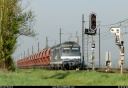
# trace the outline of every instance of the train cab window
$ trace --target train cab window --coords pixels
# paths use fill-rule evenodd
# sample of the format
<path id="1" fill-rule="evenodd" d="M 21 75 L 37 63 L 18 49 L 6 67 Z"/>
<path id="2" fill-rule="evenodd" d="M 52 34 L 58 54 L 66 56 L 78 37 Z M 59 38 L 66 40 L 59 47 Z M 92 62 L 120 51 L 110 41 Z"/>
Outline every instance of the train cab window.
<path id="1" fill-rule="evenodd" d="M 70 48 L 63 48 L 63 53 L 69 53 L 70 52 Z"/>
<path id="2" fill-rule="evenodd" d="M 79 52 L 79 48 L 72 48 L 72 52 L 75 53 Z"/>

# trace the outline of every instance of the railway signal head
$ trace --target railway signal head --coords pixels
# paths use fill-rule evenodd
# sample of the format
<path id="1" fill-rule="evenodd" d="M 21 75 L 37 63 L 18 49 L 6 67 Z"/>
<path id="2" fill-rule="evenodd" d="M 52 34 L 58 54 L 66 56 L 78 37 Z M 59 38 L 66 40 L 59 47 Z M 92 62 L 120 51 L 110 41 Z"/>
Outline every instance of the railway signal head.
<path id="1" fill-rule="evenodd" d="M 106 66 L 111 66 L 111 61 L 107 60 L 106 62 Z"/>
<path id="2" fill-rule="evenodd" d="M 121 65 L 123 65 L 123 60 L 121 60 Z"/>
<path id="3" fill-rule="evenodd" d="M 125 45 L 124 44 L 124 41 L 121 41 L 121 46 Z"/>
<path id="4" fill-rule="evenodd" d="M 95 44 L 92 44 L 92 48 L 95 48 Z"/>
<path id="5" fill-rule="evenodd" d="M 91 31 L 95 31 L 96 29 L 96 14 L 92 13 L 90 15 L 90 29 Z"/>
<path id="6" fill-rule="evenodd" d="M 120 45 L 120 28 L 110 28 L 110 32 L 113 33 L 115 33 L 115 43 L 118 45 Z"/>
<path id="7" fill-rule="evenodd" d="M 124 46 L 120 46 L 120 55 L 123 56 L 124 56 Z M 122 61 L 123 60 L 125 59 L 121 57 Z"/>
<path id="8" fill-rule="evenodd" d="M 120 28 L 116 27 L 111 27 L 110 30 L 111 33 L 116 33 L 116 35 L 120 35 Z"/>
<path id="9" fill-rule="evenodd" d="M 120 44 L 120 36 L 116 35 L 115 39 L 115 43 L 118 44 Z"/>

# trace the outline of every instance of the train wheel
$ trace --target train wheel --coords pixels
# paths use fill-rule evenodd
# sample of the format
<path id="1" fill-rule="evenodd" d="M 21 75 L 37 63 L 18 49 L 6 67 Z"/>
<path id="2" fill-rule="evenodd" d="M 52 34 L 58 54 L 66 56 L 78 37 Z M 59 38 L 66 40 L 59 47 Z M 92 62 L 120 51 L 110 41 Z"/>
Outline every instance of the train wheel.
<path id="1" fill-rule="evenodd" d="M 59 70 L 59 67 L 56 67 L 56 70 Z"/>
<path id="2" fill-rule="evenodd" d="M 62 66 L 62 70 L 66 70 L 66 64 L 63 64 Z"/>
<path id="3" fill-rule="evenodd" d="M 52 67 L 53 70 L 55 70 L 55 67 Z"/>
<path id="4" fill-rule="evenodd" d="M 50 70 L 50 66 L 48 64 L 46 68 L 49 70 Z"/>
<path id="5" fill-rule="evenodd" d="M 51 65 L 48 65 L 48 69 L 51 70 L 52 70 Z"/>
<path id="6" fill-rule="evenodd" d="M 64 64 L 63 67 L 64 70 L 69 70 L 69 64 L 67 63 L 68 64 Z"/>
<path id="7" fill-rule="evenodd" d="M 67 70 L 69 70 L 69 64 L 67 64 L 66 67 Z"/>
<path id="8" fill-rule="evenodd" d="M 64 70 L 64 66 L 62 64 L 61 66 L 61 70 Z"/>

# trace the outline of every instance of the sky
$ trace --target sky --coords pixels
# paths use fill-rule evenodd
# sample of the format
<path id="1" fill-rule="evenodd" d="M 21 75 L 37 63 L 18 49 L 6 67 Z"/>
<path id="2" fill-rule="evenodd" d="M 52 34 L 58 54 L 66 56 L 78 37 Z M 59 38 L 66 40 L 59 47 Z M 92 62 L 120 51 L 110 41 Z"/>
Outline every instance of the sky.
<path id="1" fill-rule="evenodd" d="M 127 40 L 128 34 L 123 33 L 128 32 L 127 28 L 128 22 L 128 21 L 118 24 L 114 25 L 110 25 L 110 24 L 114 24 L 127 19 L 128 17 L 128 11 L 127 13 L 128 4 L 127 6 L 128 0 L 23 0 L 22 7 L 24 8 L 29 2 L 29 6 L 24 10 L 26 11 L 30 10 L 34 11 L 36 21 L 34 26 L 34 30 L 39 34 L 34 38 L 26 37 L 21 35 L 18 39 L 18 46 L 13 55 L 14 58 L 21 58 L 21 53 L 23 58 L 24 54 L 24 50 L 25 52 L 25 56 L 28 56 L 28 48 L 29 50 L 29 54 L 33 53 L 32 52 L 32 47 L 33 45 L 33 50 L 36 54 L 38 51 L 38 41 L 39 43 L 39 49 L 42 50 L 46 45 L 46 37 L 48 37 L 48 45 L 51 46 L 56 45 L 54 44 L 59 44 L 60 40 L 59 36 L 60 30 L 61 27 L 62 36 L 61 34 L 61 40 L 62 42 L 67 41 L 76 41 L 76 30 L 78 33 L 79 39 L 79 41 L 80 46 L 82 42 L 82 14 L 84 14 L 85 26 L 85 28 L 89 28 L 89 16 L 92 12 L 96 13 L 97 21 L 97 33 L 94 37 L 95 45 L 96 45 L 95 50 L 95 57 L 94 62 L 95 60 L 95 66 L 99 66 L 99 29 L 100 27 L 101 41 L 100 47 L 101 51 L 101 60 L 100 62 L 102 66 L 105 66 L 105 61 L 106 57 L 105 56 L 106 52 L 111 52 L 111 56 L 112 66 L 118 66 L 117 64 L 120 57 L 119 53 L 119 49 L 117 45 L 115 45 L 114 34 L 110 33 L 109 30 L 112 27 L 120 27 L 121 29 L 121 33 L 124 34 L 125 35 L 121 35 L 121 38 L 124 39 L 125 45 L 124 43 L 125 51 L 125 63 L 128 62 L 128 54 L 127 56 L 128 49 L 127 44 L 128 46 L 128 42 Z M 89 36 L 88 53 L 89 57 L 91 54 L 91 36 Z M 85 63 L 91 66 L 87 60 L 87 55 L 85 55 Z M 87 42 L 85 42 L 85 46 L 87 46 Z M 85 54 L 87 49 L 88 48 L 85 48 Z M 100 24 L 99 26 L 99 22 L 100 20 Z M 87 35 L 85 35 L 86 39 Z M 82 46 L 81 46 L 81 50 L 82 50 Z M 126 63 L 125 66 L 127 66 Z"/>

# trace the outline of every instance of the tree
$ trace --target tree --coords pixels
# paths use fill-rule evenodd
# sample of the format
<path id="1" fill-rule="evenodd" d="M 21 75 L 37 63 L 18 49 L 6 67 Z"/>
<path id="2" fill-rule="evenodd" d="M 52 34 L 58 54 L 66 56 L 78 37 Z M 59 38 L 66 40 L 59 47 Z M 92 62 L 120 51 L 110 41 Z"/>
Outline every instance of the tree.
<path id="1" fill-rule="evenodd" d="M 20 4 L 21 1 L 22 3 L 22 0 L 0 0 L 0 67 L 8 70 L 12 70 L 14 67 L 14 62 L 12 56 L 11 56 L 14 52 L 17 47 L 17 38 L 22 35 L 26 36 L 33 37 L 37 35 L 34 30 L 33 27 L 34 24 L 33 24 L 35 20 L 34 18 L 35 18 L 34 12 L 31 11 L 31 10 L 27 12 L 23 12 L 23 10 Z"/>

